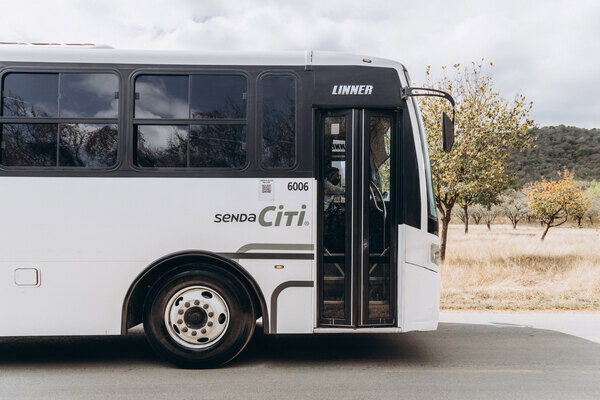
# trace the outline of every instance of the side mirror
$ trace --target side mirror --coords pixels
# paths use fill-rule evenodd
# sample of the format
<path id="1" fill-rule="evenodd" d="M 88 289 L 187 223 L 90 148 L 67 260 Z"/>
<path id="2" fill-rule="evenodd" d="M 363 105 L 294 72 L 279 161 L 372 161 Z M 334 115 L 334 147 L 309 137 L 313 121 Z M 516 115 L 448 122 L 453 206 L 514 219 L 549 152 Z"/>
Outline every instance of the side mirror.
<path id="1" fill-rule="evenodd" d="M 453 120 L 451 120 L 445 112 L 442 112 L 442 124 L 443 146 L 443 150 L 446 152 L 450 152 L 453 146 L 454 142 L 455 129 Z"/>
<path id="2" fill-rule="evenodd" d="M 453 116 L 451 120 L 445 112 L 442 113 L 442 124 L 443 150 L 446 152 L 450 152 L 453 146 L 455 133 L 454 121 L 456 106 L 455 100 L 453 98 L 448 92 L 442 90 L 429 88 L 417 87 L 404 87 L 402 90 L 402 98 L 405 99 L 411 96 L 417 96 L 440 97 L 450 101 L 452 107 Z M 426 93 L 420 93 L 416 91 L 422 91 Z"/>

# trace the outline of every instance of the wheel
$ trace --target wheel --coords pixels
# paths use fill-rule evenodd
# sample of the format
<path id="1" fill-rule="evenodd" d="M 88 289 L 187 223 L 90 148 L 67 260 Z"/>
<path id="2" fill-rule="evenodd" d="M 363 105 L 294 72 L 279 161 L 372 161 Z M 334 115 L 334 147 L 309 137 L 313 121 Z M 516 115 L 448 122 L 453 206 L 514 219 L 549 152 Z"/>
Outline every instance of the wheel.
<path id="1" fill-rule="evenodd" d="M 147 338 L 151 346 L 157 353 L 178 366 L 186 368 L 209 368 L 225 364 L 237 356 L 249 342 L 255 327 L 255 311 L 252 299 L 245 286 L 234 276 L 228 272 L 209 265 L 189 265 L 160 280 L 152 287 L 144 305 L 143 322 Z"/>

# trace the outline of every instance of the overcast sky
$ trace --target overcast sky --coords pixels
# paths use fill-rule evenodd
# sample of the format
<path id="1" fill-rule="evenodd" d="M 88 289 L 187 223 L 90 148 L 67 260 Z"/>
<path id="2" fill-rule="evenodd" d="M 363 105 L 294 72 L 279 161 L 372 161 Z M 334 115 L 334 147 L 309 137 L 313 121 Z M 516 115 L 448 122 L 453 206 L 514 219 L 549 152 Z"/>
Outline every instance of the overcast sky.
<path id="1" fill-rule="evenodd" d="M 103 43 L 119 48 L 219 50 L 332 50 L 390 58 L 403 62 L 408 68 L 415 83 L 423 83 L 426 65 L 433 68 L 485 58 L 496 65 L 492 70 L 498 90 L 507 98 L 520 91 L 534 102 L 533 117 L 540 126 L 561 124 L 600 129 L 600 1 L 573 0 L 569 1 L 426 1 L 382 1 L 376 0 L 342 1 L 323 0 L 267 1 L 241 0 L 230 1 L 184 0 L 153 1 L 149 0 L 91 1 L 13 0 L 4 2 L 0 15 L 0 41 L 49 42 L 82 42 Z"/>

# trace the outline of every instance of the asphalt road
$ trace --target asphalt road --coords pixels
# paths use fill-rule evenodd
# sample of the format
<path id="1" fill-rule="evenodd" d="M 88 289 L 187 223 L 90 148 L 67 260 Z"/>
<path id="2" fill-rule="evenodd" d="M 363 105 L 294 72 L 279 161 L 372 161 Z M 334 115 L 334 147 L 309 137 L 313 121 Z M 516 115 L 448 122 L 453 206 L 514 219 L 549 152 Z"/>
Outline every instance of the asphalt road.
<path id="1" fill-rule="evenodd" d="M 553 330 L 535 328 L 536 323 L 526 325 L 527 318 L 511 323 L 515 318 L 461 316 L 453 313 L 441 319 L 454 321 L 441 323 L 437 332 L 418 332 L 399 335 L 328 335 L 271 337 L 257 334 L 242 355 L 227 367 L 215 370 L 180 370 L 155 358 L 139 331 L 127 337 L 43 338 L 0 339 L 0 399 L 36 398 L 43 399 L 230 399 L 282 399 L 295 398 L 318 399 L 562 399 L 600 399 L 600 343 Z M 595 332 L 600 315 L 589 314 L 576 322 L 583 332 Z M 535 318 L 550 325 L 565 326 L 570 320 L 563 315 L 543 314 Z"/>

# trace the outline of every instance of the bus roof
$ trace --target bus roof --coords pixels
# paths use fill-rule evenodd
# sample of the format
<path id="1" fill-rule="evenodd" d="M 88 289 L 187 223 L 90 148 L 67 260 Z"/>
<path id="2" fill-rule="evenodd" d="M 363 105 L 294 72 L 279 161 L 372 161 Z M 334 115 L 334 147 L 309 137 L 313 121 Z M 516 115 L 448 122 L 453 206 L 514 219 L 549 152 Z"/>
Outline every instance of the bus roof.
<path id="1" fill-rule="evenodd" d="M 291 66 L 306 65 L 355 65 L 403 69 L 403 65 L 393 60 L 333 52 L 313 51 L 260 52 L 245 52 L 221 51 L 209 52 L 170 50 L 140 50 L 114 49 L 106 45 L 80 44 L 73 44 L 63 45 L 52 43 L 36 44 L 14 43 L 0 43 L 0 62 L 42 62 L 75 63 L 122 64 L 156 64 L 179 65 L 287 65 Z"/>

